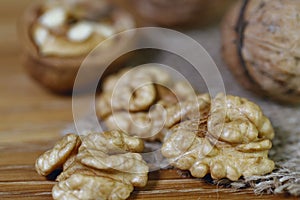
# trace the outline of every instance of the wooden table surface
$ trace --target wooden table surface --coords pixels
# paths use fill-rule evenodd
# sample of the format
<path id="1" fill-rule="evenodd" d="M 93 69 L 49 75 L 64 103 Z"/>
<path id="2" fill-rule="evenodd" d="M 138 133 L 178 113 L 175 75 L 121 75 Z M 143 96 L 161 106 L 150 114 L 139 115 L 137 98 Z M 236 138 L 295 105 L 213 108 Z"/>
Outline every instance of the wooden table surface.
<path id="1" fill-rule="evenodd" d="M 60 130 L 64 128 L 67 124 L 72 122 L 71 98 L 58 96 L 49 93 L 41 88 L 26 75 L 21 65 L 20 58 L 20 46 L 18 41 L 16 25 L 17 21 L 25 7 L 32 1 L 28 0 L 1 0 L 0 13 L 0 37 L 0 60 L 1 64 L 0 69 L 0 92 L 1 90 L 0 106 L 0 199 L 51 199 L 51 189 L 54 183 L 45 179 L 37 174 L 34 169 L 34 163 L 39 154 L 49 148 L 59 139 Z M 254 196 L 252 189 L 238 190 L 227 189 L 214 185 L 210 185 L 199 179 L 184 178 L 175 170 L 163 170 L 165 171 L 155 172 L 150 174 L 150 180 L 146 188 L 134 191 L 130 199 L 244 199 L 298 199 L 294 197 L 289 197 L 282 195 L 268 195 Z"/>

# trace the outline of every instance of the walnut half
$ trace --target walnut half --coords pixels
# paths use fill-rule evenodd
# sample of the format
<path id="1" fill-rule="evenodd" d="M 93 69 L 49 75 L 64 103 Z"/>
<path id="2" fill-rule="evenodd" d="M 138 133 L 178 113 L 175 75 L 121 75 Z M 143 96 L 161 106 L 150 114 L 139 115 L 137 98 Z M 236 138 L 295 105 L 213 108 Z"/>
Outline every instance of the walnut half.
<path id="1" fill-rule="evenodd" d="M 183 170 L 189 170 L 194 177 L 203 177 L 209 173 L 215 179 L 227 178 L 234 181 L 238 180 L 241 176 L 248 177 L 254 175 L 262 175 L 271 172 L 274 168 L 274 162 L 268 159 L 268 151 L 272 146 L 271 140 L 274 136 L 274 132 L 271 123 L 263 114 L 260 108 L 255 104 L 243 98 L 220 94 L 212 101 L 210 108 L 210 113 L 202 115 L 198 118 L 188 119 L 176 125 L 171 130 L 172 134 L 164 143 L 162 149 L 162 154 L 169 160 L 171 165 Z"/>
<path id="2" fill-rule="evenodd" d="M 47 151 L 39 157 L 36 161 L 35 166 L 36 170 L 39 174 L 44 176 L 48 175 L 53 171 L 61 167 L 67 159 L 77 152 L 79 145 L 80 147 L 81 141 L 78 135 L 72 134 L 67 134 L 62 140 L 55 144 L 55 145 L 52 149 Z"/>
<path id="3" fill-rule="evenodd" d="M 52 193 L 54 199 L 62 199 L 67 200 L 71 199 L 78 200 L 104 199 L 115 200 L 120 200 L 127 199 L 133 190 L 133 186 L 131 185 L 123 184 L 122 182 L 118 182 L 108 178 L 102 177 L 89 176 L 80 174 L 74 174 L 68 179 L 60 182 L 53 187 Z"/>
<path id="4" fill-rule="evenodd" d="M 157 140 L 161 141 L 164 139 L 165 131 L 166 111 L 168 107 L 188 98 L 195 97 L 195 92 L 191 86 L 186 82 L 172 80 L 170 73 L 154 65 L 121 70 L 120 72 L 107 77 L 102 86 L 102 93 L 98 96 L 96 108 L 97 108 L 97 113 L 108 129 L 108 130 L 119 129 L 149 141 Z"/>
<path id="5" fill-rule="evenodd" d="M 135 152 L 142 152 L 144 147 L 143 141 L 137 138 L 131 137 L 120 131 L 112 131 L 101 133 L 91 133 L 82 137 L 72 134 L 67 135 L 50 150 L 46 152 L 37 159 L 36 169 L 40 175 L 47 175 L 56 169 L 63 167 L 63 172 L 57 178 L 58 183 L 53 188 L 52 192 L 53 198 L 61 200 L 66 199 L 105 199 L 116 200 L 127 199 L 135 187 L 143 187 L 147 184 L 149 167 L 140 154 Z"/>

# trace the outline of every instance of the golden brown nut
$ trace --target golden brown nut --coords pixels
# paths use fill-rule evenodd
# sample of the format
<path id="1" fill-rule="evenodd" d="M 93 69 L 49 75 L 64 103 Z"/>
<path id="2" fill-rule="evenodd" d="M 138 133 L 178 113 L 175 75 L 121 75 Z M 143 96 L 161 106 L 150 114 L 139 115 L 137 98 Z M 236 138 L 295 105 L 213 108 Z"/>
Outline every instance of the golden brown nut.
<path id="1" fill-rule="evenodd" d="M 145 66 L 143 67 L 123 70 L 117 74 L 112 75 L 105 80 L 103 86 L 103 91 L 97 99 L 97 112 L 100 118 L 102 119 L 109 130 L 118 129 L 122 130 L 131 134 L 150 141 L 157 140 L 162 141 L 166 132 L 165 128 L 166 109 L 171 106 L 182 100 L 195 97 L 195 92 L 191 86 L 186 82 L 173 80 L 169 74 L 163 70 L 155 66 Z"/>
<path id="2" fill-rule="evenodd" d="M 54 199 L 127 199 L 134 187 L 143 187 L 147 184 L 149 167 L 140 154 L 132 152 L 142 152 L 144 148 L 143 140 L 137 138 L 131 137 L 120 131 L 112 131 L 101 133 L 91 133 L 82 137 L 82 141 L 78 136 L 71 134 L 64 137 L 61 141 L 57 143 L 53 149 L 48 151 L 38 158 L 36 166 L 38 172 L 43 175 L 47 175 L 53 171 L 58 167 L 63 167 L 63 172 L 55 179 L 60 182 L 54 186 L 52 193 Z"/>
<path id="3" fill-rule="evenodd" d="M 260 107 L 256 104 L 244 98 L 228 95 L 220 94 L 213 100 L 210 114 L 207 125 L 208 125 L 208 132 L 222 141 L 232 143 L 234 144 L 247 143 L 254 141 L 258 139 L 266 139 L 271 140 L 274 136 L 274 131 L 269 119 L 265 116 L 263 114 Z"/>
<path id="4" fill-rule="evenodd" d="M 92 176 L 102 177 L 109 178 L 113 180 L 132 185 L 135 187 L 144 187 L 147 183 L 148 177 L 147 172 L 148 174 L 148 168 L 145 162 L 141 160 L 137 160 L 133 163 L 139 164 L 136 167 L 137 171 L 133 170 L 129 171 L 130 170 L 126 169 L 128 171 L 122 171 L 111 169 L 106 170 L 100 169 L 93 163 L 91 164 L 94 160 L 93 156 L 98 152 L 95 151 L 85 151 L 77 158 L 71 159 L 68 166 L 64 166 L 64 171 L 57 177 L 56 181 L 62 181 L 68 179 L 71 175 L 76 174 L 80 174 Z M 83 164 L 80 160 L 84 160 L 83 155 L 86 155 L 87 157 L 85 161 L 88 165 Z M 98 159 L 94 161 L 99 162 Z M 96 167 L 92 166 L 95 165 Z"/>
<path id="5" fill-rule="evenodd" d="M 148 178 L 147 173 L 148 175 L 149 168 L 146 163 L 143 159 L 140 154 L 133 152 L 142 152 L 144 148 L 144 144 L 142 140 L 137 138 L 131 137 L 127 135 L 120 131 L 112 131 L 108 132 L 105 132 L 101 134 L 93 133 L 85 137 L 82 141 L 82 145 L 79 149 L 79 153 L 75 159 L 82 164 L 91 168 L 97 171 L 97 170 L 107 174 L 106 176 L 111 176 L 109 175 L 114 174 L 113 179 L 121 181 L 127 184 L 132 184 L 133 186 L 142 187 L 146 185 Z"/>
<path id="6" fill-rule="evenodd" d="M 169 159 L 171 165 L 183 170 L 189 170 L 194 177 L 204 177 L 209 172 L 214 179 L 228 178 L 234 181 L 238 180 L 241 176 L 248 177 L 254 175 L 262 175 L 271 172 L 274 168 L 274 162 L 268 159 L 268 151 L 272 146 L 271 140 L 274 136 L 274 132 L 271 123 L 262 113 L 259 107 L 255 104 L 245 99 L 227 95 L 220 94 L 212 101 L 210 114 L 203 115 L 199 118 L 190 119 L 182 122 L 171 129 L 172 135 L 164 143 L 162 149 L 162 154 Z"/>
<path id="7" fill-rule="evenodd" d="M 54 91 L 63 93 L 72 91 L 74 82 L 78 71 L 81 64 L 88 54 L 101 42 L 115 34 L 128 29 L 134 28 L 134 21 L 126 12 L 102 0 L 100 1 L 95 0 L 85 1 L 71 1 L 64 0 L 60 1 L 46 1 L 34 3 L 26 11 L 22 19 L 20 30 L 20 35 L 23 46 L 23 55 L 24 65 L 32 77 L 48 88 Z M 85 65 L 89 67 L 89 70 L 98 70 L 105 65 L 105 61 L 110 59 L 113 53 L 125 48 L 133 44 L 133 34 L 126 34 L 114 40 L 105 46 L 105 50 L 109 49 L 110 55 L 103 49 L 98 48 L 97 52 L 97 59 L 91 57 L 85 61 Z M 88 79 L 97 80 L 99 77 L 87 73 L 87 80 L 82 82 L 82 88 L 93 81 Z M 116 45 L 119 49 L 114 49 Z M 123 62 L 121 58 L 118 62 Z"/>
<path id="8" fill-rule="evenodd" d="M 99 97 L 97 103 L 97 109 L 98 113 L 101 118 L 105 118 L 113 112 L 118 111 L 127 110 L 135 112 L 138 111 L 144 111 L 148 109 L 153 104 L 157 97 L 156 87 L 155 84 L 160 84 L 164 86 L 168 86 L 170 84 L 171 78 L 166 72 L 156 67 L 142 67 L 135 69 L 124 69 L 118 73 L 110 76 L 104 81 L 103 86 L 103 93 Z"/>
<path id="9" fill-rule="evenodd" d="M 141 162 L 145 163 L 142 159 L 141 155 L 136 153 L 130 153 L 111 155 L 102 152 L 97 150 L 93 150 L 85 149 L 80 151 L 77 157 L 77 159 L 79 159 L 81 163 L 90 167 L 91 167 L 102 170 L 116 170 L 124 172 L 131 172 L 129 173 L 139 172 L 142 168 L 143 173 L 147 171 L 148 170 L 144 170 L 148 167 L 137 164 Z"/>
<path id="10" fill-rule="evenodd" d="M 79 147 L 81 143 L 80 137 L 74 134 L 69 134 L 63 137 L 63 139 L 57 143 L 55 145 L 52 149 L 47 151 L 40 156 L 36 161 L 35 166 L 36 170 L 39 174 L 44 176 L 48 175 L 56 169 L 62 167 L 66 160 L 68 160 L 72 155 L 76 154 Z"/>
<path id="11" fill-rule="evenodd" d="M 83 136 L 82 143 L 82 147 L 88 148 L 88 149 L 101 151 L 105 153 L 114 154 L 119 153 L 130 152 L 141 153 L 144 149 L 144 142 L 140 139 L 133 137 L 130 136 L 121 131 L 117 130 L 111 130 L 113 131 L 109 131 L 101 133 L 91 133 L 84 137 Z"/>
<path id="12" fill-rule="evenodd" d="M 149 113 L 143 112 L 134 113 L 122 112 L 117 112 L 110 116 L 104 121 L 106 126 L 110 129 L 117 128 L 121 130 L 124 130 L 132 135 L 138 136 L 140 138 L 145 139 L 151 141 L 157 140 L 162 141 L 164 138 L 165 132 L 164 128 L 166 116 L 164 112 L 164 106 L 159 103 L 152 108 Z"/>
<path id="13" fill-rule="evenodd" d="M 130 194 L 133 190 L 133 186 L 116 181 L 109 178 L 91 176 L 79 174 L 74 174 L 69 178 L 56 184 L 53 188 L 52 193 L 53 199 L 64 200 L 70 199 L 75 200 L 83 200 L 100 199 L 119 200 L 123 200 L 128 198 Z"/>
<path id="14" fill-rule="evenodd" d="M 135 15 L 136 19 L 141 26 L 148 25 L 155 25 L 171 27 L 174 26 L 182 26 L 186 25 L 190 26 L 203 25 L 208 25 L 218 20 L 222 16 L 224 12 L 233 1 L 234 0 L 221 0 L 223 1 L 215 0 L 188 0 L 184 1 L 180 0 L 130 0 L 125 3 L 124 1 L 120 0 L 113 0 L 118 4 L 126 8 Z"/>
<path id="15" fill-rule="evenodd" d="M 167 115 L 166 122 L 165 126 L 169 128 L 170 128 L 176 124 L 179 123 L 184 120 L 202 117 L 199 115 L 206 115 L 209 111 L 211 101 L 210 99 L 210 95 L 208 94 L 197 95 L 196 99 L 189 99 L 180 103 L 181 104 L 176 104 L 167 108 Z"/>
<path id="16" fill-rule="evenodd" d="M 222 28 L 223 46 L 223 56 L 232 72 L 243 86 L 261 95 L 270 97 L 282 102 L 295 103 L 300 103 L 300 66 L 298 61 L 299 49 L 299 43 L 298 45 L 300 27 L 297 16 L 300 11 L 300 2 L 291 0 L 256 0 L 254 1 L 246 0 L 240 2 L 230 11 L 224 20 Z"/>

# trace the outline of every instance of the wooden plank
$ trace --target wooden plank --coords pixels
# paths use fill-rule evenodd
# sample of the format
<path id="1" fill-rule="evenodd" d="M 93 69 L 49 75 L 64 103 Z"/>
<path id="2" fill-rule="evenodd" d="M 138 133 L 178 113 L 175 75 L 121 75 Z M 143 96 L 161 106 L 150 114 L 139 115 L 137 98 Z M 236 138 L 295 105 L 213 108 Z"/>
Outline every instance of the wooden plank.
<path id="1" fill-rule="evenodd" d="M 284 197 L 279 195 L 276 196 L 272 195 L 267 195 L 255 196 L 251 189 L 238 190 L 234 190 L 220 187 L 216 186 L 212 186 L 202 181 L 197 179 L 188 180 L 179 179 L 181 180 L 150 180 L 145 188 L 140 189 L 136 189 L 131 196 L 130 199 L 199 199 L 258 199 L 280 199 Z M 33 199 L 38 196 L 45 198 L 51 198 L 51 189 L 56 182 L 50 181 L 42 181 L 36 180 L 34 181 L 3 182 L 0 182 L 0 195 L 1 199 L 10 197 L 15 199 L 16 198 Z M 296 198 L 288 198 L 291 199 L 298 199 Z"/>

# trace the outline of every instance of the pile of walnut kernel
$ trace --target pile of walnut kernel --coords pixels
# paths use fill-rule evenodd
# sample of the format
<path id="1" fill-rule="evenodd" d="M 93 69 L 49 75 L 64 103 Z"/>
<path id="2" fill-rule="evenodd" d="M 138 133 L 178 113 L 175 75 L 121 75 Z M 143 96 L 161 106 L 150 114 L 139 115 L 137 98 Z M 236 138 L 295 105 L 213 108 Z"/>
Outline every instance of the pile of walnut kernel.
<path id="1" fill-rule="evenodd" d="M 197 94 L 187 83 L 174 81 L 168 73 L 156 67 L 144 67 L 131 70 L 125 69 L 116 74 L 110 76 L 104 81 L 102 92 L 97 100 L 97 107 L 98 115 L 108 128 L 110 132 L 98 133 L 92 133 L 81 137 L 71 134 L 66 136 L 50 150 L 40 156 L 36 162 L 36 169 L 39 174 L 46 176 L 58 168 L 62 168 L 63 172 L 56 178 L 58 182 L 53 188 L 52 194 L 54 199 L 127 199 L 135 187 L 142 187 L 147 184 L 149 167 L 140 154 L 144 149 L 144 141 L 136 137 L 140 137 L 149 142 L 156 140 L 162 141 L 161 153 L 168 160 L 170 165 L 182 170 L 189 170 L 193 176 L 201 178 L 208 174 L 214 179 L 228 178 L 233 181 L 238 180 L 241 176 L 246 177 L 257 175 L 262 175 L 272 172 L 274 168 L 274 162 L 268 158 L 268 152 L 271 148 L 274 131 L 270 122 L 258 105 L 244 98 L 221 94 L 212 99 L 209 94 Z M 163 116 L 160 110 L 156 108 L 163 108 Z"/>
<path id="2" fill-rule="evenodd" d="M 181 81 L 176 82 L 172 78 L 170 74 L 154 65 L 155 66 L 144 66 L 134 69 L 126 68 L 117 73 L 106 78 L 102 86 L 102 92 L 98 98 L 96 104 L 97 113 L 100 119 L 102 120 L 109 130 L 116 129 L 120 129 L 128 134 L 140 137 L 148 141 L 155 141 L 153 140 L 163 141 L 166 133 L 166 128 L 170 128 L 165 123 L 168 113 L 167 111 L 169 107 L 189 98 L 196 98 L 194 90 L 187 82 Z"/>
<path id="3" fill-rule="evenodd" d="M 91 133 L 84 136 L 78 136 L 74 134 L 68 134 L 51 149 L 40 156 L 36 162 L 36 169 L 39 174 L 45 176 L 51 174 L 54 170 L 63 168 L 63 172 L 55 179 L 59 181 L 53 188 L 52 193 L 53 199 L 105 199 L 118 200 L 127 199 L 135 187 L 142 187 L 146 185 L 148 178 L 147 174 L 149 170 L 148 166 L 139 153 L 143 151 L 144 147 L 143 141 L 137 138 L 131 137 L 120 131 L 112 131 L 101 133 Z"/>
<path id="4" fill-rule="evenodd" d="M 268 118 L 264 116 L 258 105 L 243 98 L 220 94 L 211 101 L 209 94 L 198 94 L 184 82 L 177 82 L 172 79 L 169 74 L 160 68 L 147 66 L 134 70 L 126 69 L 107 78 L 103 85 L 103 90 L 97 101 L 97 111 L 100 119 L 103 120 L 108 129 L 117 129 L 142 138 L 148 141 L 158 140 L 163 142 L 162 151 L 163 156 L 169 160 L 171 165 L 183 170 L 190 170 L 194 177 L 204 177 L 209 172 L 214 179 L 227 178 L 234 181 L 238 180 L 241 176 L 248 177 L 254 175 L 261 175 L 271 172 L 274 168 L 274 162 L 268 159 L 268 152 L 271 148 L 274 135 L 274 130 Z M 158 109 L 162 105 L 164 113 Z"/>

